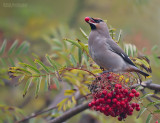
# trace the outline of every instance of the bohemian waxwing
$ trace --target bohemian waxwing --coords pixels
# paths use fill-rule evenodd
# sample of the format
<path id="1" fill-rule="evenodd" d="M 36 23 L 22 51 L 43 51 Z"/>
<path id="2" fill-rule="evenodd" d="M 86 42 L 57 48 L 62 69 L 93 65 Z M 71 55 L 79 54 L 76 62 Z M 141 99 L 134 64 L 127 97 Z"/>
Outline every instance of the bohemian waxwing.
<path id="1" fill-rule="evenodd" d="M 89 51 L 90 55 L 95 62 L 102 68 L 108 69 L 107 70 L 107 72 L 137 72 L 145 76 L 145 77 L 150 75 L 142 71 L 138 68 L 135 65 L 130 59 L 127 55 L 118 45 L 111 37 L 109 33 L 109 30 L 106 23 L 101 19 L 97 18 L 86 17 L 85 20 L 90 26 L 91 27 L 91 31 L 89 36 L 88 43 Z"/>

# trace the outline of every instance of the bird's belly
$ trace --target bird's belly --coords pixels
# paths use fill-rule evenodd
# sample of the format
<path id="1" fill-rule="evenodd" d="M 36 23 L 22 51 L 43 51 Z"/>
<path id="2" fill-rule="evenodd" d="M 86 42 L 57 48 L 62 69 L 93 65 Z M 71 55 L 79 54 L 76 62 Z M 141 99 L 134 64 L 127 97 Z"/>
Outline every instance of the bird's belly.
<path id="1" fill-rule="evenodd" d="M 104 54 L 92 51 L 92 55 L 91 56 L 92 58 L 96 63 L 97 64 L 101 67 L 106 69 L 115 71 L 119 71 L 124 68 L 126 64 L 125 63 L 121 57 L 117 55 L 115 57 L 115 53 L 111 52 L 106 52 Z M 107 53 L 107 55 L 105 54 Z"/>

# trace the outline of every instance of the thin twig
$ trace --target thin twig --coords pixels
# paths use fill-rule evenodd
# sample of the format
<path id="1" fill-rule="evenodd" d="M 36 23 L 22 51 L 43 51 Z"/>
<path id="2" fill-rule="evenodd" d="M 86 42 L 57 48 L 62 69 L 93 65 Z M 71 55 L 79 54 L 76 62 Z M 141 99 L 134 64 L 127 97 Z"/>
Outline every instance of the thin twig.
<path id="1" fill-rule="evenodd" d="M 151 102 L 155 102 L 149 97 L 150 96 L 146 97 L 147 100 Z M 148 93 L 143 89 L 141 91 L 143 94 L 144 95 Z M 158 109 L 160 109 L 158 105 L 153 105 Z"/>
<path id="2" fill-rule="evenodd" d="M 61 123 L 67 120 L 77 114 L 89 108 L 88 105 L 89 102 L 88 102 L 77 106 L 76 107 L 71 109 L 67 111 L 62 115 L 56 118 L 55 118 L 48 123 Z"/>
<path id="3" fill-rule="evenodd" d="M 50 111 L 57 108 L 57 106 L 53 106 L 55 107 L 52 107 L 46 110 L 36 113 L 33 114 L 19 121 L 14 122 L 17 123 L 22 123 L 22 122 L 30 120 L 30 119 L 35 117 L 39 115 Z"/>

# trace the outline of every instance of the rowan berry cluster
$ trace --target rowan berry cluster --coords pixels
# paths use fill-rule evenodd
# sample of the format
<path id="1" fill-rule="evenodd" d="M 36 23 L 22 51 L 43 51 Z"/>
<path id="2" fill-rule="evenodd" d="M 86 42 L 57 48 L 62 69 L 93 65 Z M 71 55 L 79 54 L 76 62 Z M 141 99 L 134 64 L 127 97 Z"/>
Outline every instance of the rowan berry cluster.
<path id="1" fill-rule="evenodd" d="M 113 84 L 109 83 L 111 84 L 106 84 L 107 86 L 101 86 L 99 90 L 100 91 L 93 92 L 93 98 L 91 102 L 91 103 L 88 104 L 89 107 L 94 110 L 99 111 L 105 115 L 108 116 L 117 117 L 118 115 L 118 120 L 121 121 L 125 119 L 128 115 L 132 115 L 134 110 L 139 111 L 140 111 L 140 107 L 139 104 L 132 101 L 134 97 L 139 97 L 140 93 L 135 90 L 136 89 L 131 89 L 125 86 L 121 83 L 117 84 Z M 111 77 L 107 78 L 110 79 L 115 80 Z M 104 81 L 103 80 L 103 85 L 104 85 Z"/>

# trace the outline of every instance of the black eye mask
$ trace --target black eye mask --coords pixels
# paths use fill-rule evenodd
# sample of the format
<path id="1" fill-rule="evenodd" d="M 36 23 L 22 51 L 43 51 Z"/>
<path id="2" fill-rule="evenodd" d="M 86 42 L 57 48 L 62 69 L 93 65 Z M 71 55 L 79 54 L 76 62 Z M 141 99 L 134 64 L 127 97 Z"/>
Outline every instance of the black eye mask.
<path id="1" fill-rule="evenodd" d="M 100 19 L 98 20 L 97 20 L 93 18 L 92 18 L 96 24 L 97 23 L 103 22 L 104 21 Z"/>

